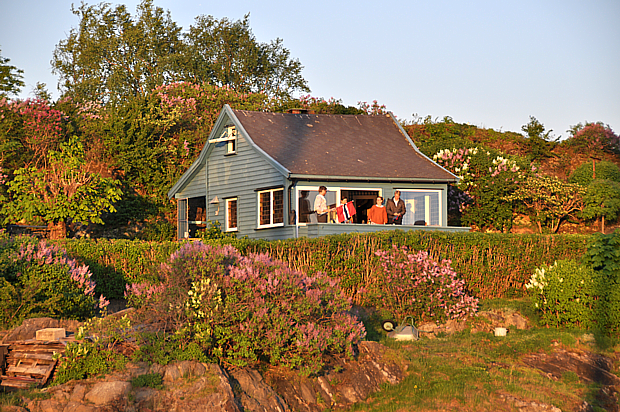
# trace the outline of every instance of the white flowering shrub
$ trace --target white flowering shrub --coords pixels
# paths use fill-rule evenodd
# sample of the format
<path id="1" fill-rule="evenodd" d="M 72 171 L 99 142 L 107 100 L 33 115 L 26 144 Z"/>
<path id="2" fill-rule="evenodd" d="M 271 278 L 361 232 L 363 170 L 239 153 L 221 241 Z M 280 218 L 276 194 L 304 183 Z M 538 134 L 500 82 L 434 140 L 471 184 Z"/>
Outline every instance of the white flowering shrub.
<path id="1" fill-rule="evenodd" d="M 571 260 L 560 260 L 550 266 L 544 265 L 536 269 L 529 281 L 525 286 L 532 295 L 535 308 L 541 312 L 543 324 L 556 327 L 561 326 L 591 328 L 595 323 L 595 309 L 597 297 L 602 293 L 596 289 L 601 282 L 597 282 L 597 273 L 590 267 Z"/>

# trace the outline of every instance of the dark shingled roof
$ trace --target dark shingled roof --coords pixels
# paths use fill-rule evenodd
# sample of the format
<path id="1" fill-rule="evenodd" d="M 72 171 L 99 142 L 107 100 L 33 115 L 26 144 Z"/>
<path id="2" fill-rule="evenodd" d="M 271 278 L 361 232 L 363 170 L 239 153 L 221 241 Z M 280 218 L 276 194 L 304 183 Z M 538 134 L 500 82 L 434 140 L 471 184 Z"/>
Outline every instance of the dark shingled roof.
<path id="1" fill-rule="evenodd" d="M 259 112 L 232 110 L 237 118 L 256 145 L 293 174 L 308 175 L 411 179 L 454 181 L 455 177 L 415 150 L 390 116 L 298 114 Z"/>

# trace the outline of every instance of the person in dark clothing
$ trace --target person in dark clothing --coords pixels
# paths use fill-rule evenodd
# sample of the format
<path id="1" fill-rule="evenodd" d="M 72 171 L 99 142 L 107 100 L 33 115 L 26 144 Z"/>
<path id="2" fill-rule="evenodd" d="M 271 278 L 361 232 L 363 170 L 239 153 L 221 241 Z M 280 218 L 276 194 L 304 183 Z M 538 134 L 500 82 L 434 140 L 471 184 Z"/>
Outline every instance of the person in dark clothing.
<path id="1" fill-rule="evenodd" d="M 406 211 L 406 207 L 404 201 L 400 197 L 401 192 L 398 190 L 396 190 L 392 199 L 388 199 L 386 207 L 387 210 L 388 222 L 390 224 L 402 225 L 403 216 L 405 215 Z"/>

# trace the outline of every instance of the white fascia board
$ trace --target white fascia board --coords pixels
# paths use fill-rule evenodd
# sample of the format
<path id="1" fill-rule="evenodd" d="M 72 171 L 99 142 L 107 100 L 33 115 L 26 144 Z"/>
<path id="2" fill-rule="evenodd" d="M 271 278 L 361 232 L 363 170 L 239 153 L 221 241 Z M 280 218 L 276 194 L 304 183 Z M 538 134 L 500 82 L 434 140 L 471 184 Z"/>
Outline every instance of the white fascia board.
<path id="1" fill-rule="evenodd" d="M 409 142 L 412 147 L 421 155 L 428 160 L 454 177 L 457 183 L 460 179 L 455 175 L 451 172 L 431 159 L 422 152 L 419 149 L 414 143 L 408 134 L 403 128 L 393 115 L 392 112 L 387 112 L 400 131 Z"/>

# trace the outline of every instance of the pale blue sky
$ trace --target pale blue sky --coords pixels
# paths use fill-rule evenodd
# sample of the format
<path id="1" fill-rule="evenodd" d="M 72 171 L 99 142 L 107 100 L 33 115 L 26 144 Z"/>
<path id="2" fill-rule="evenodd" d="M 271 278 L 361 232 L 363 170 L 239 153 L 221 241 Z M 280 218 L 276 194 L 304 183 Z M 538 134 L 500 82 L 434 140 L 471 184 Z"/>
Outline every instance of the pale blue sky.
<path id="1" fill-rule="evenodd" d="M 586 121 L 604 121 L 620 134 L 620 0 L 560 1 L 531 0 L 409 1 L 255 1 L 155 0 L 154 4 L 170 11 L 174 21 L 186 30 L 200 14 L 239 19 L 249 12 L 252 30 L 259 41 L 267 42 L 280 36 L 291 53 L 305 66 L 303 73 L 315 97 L 340 98 L 347 106 L 376 99 L 401 119 L 411 119 L 413 113 L 441 118 L 449 114 L 454 120 L 498 130 L 519 132 L 532 114 L 555 134 L 566 137 L 569 126 Z M 0 0 L 0 45 L 2 56 L 10 58 L 12 64 L 24 70 L 26 85 L 20 97 L 28 97 L 37 82 L 45 82 L 57 98 L 57 78 L 51 73 L 50 62 L 55 45 L 78 24 L 77 17 L 70 13 L 70 0 Z M 133 13 L 138 1 L 123 1 Z"/>

